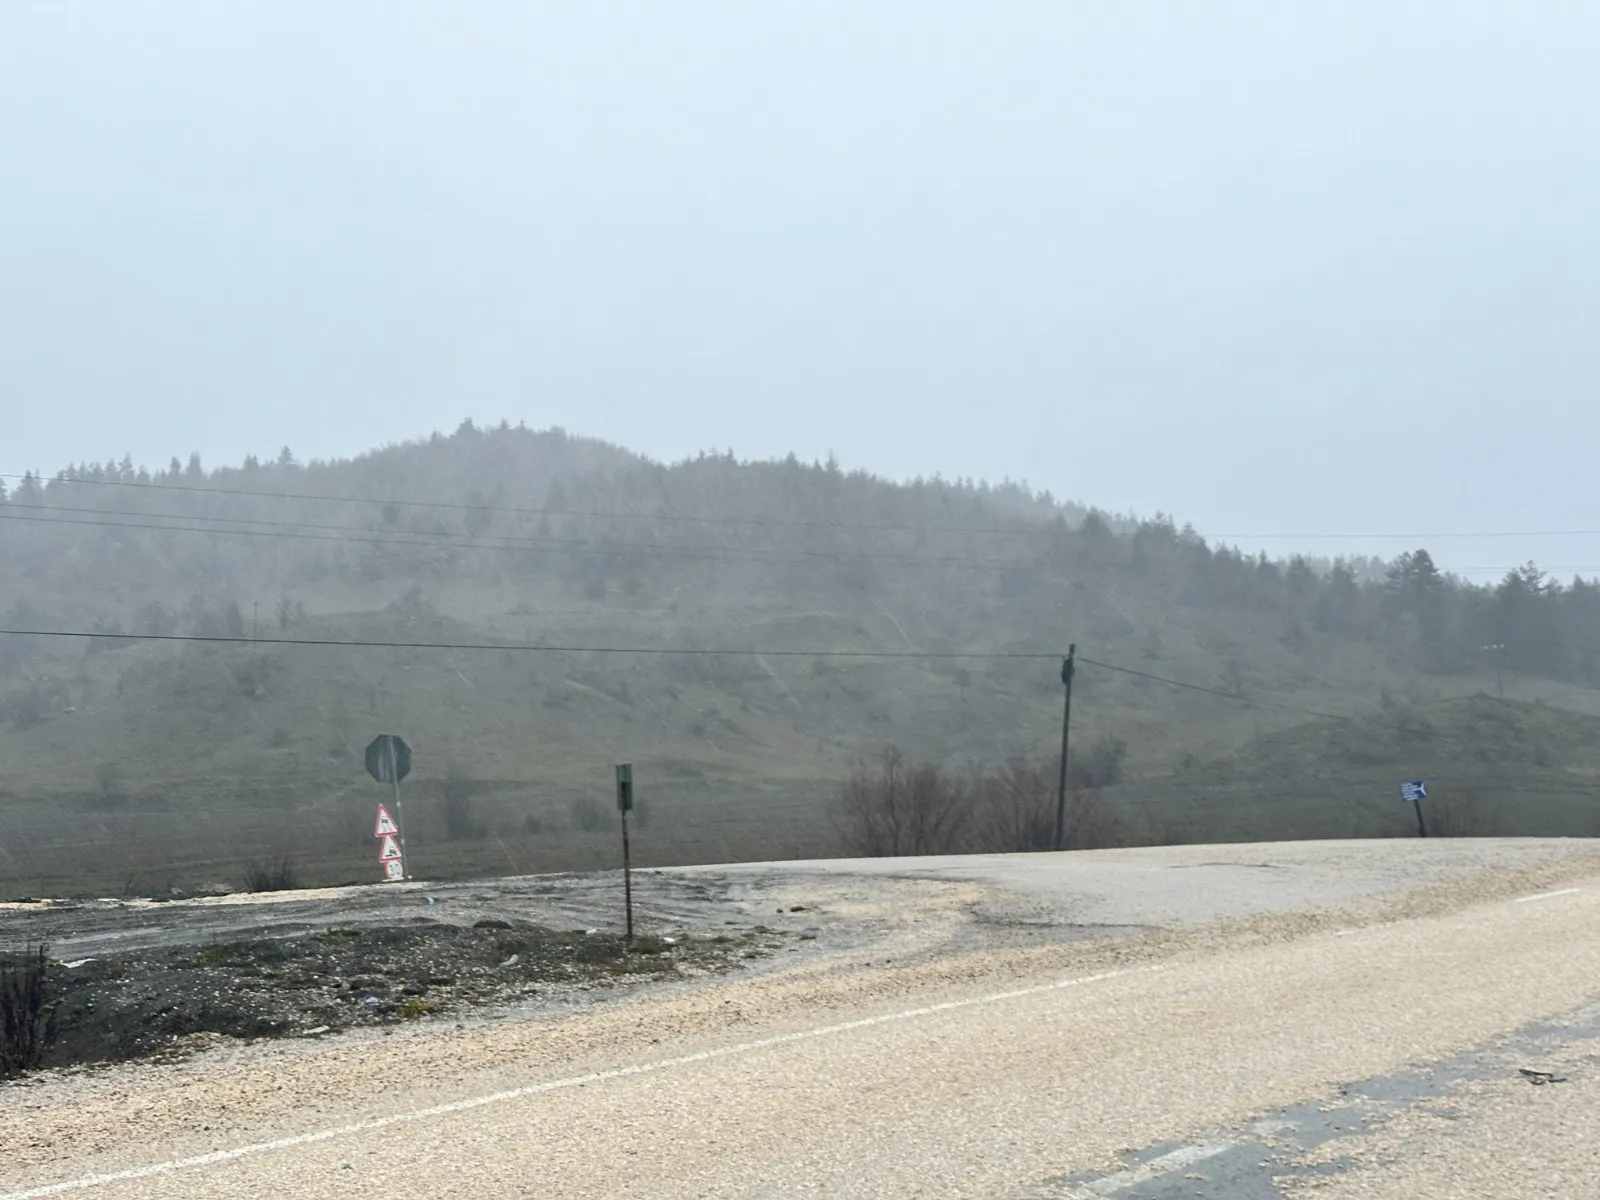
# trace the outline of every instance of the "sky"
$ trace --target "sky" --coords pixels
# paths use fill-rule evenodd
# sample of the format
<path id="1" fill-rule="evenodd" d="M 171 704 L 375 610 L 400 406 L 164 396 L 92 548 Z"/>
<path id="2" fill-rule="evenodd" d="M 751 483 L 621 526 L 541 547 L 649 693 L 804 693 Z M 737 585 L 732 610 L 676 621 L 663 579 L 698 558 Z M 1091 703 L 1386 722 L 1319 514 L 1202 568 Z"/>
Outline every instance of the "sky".
<path id="1" fill-rule="evenodd" d="M 1252 548 L 1384 554 L 1426 543 L 1444 565 L 1483 579 L 1530 558 L 1567 574 L 1600 570 L 1594 485 L 1600 438 L 1600 72 L 1594 71 L 1600 8 L 1590 3 L 1367 0 L 721 2 L 494 3 L 8 0 L 0 9 L 0 473 L 129 455 L 154 465 L 196 450 L 213 466 L 290 445 L 301 458 L 343 456 L 474 420 L 562 426 L 668 460 L 717 446 L 745 457 L 826 457 L 887 475 L 1009 478 L 1117 512 L 1165 513 Z"/>

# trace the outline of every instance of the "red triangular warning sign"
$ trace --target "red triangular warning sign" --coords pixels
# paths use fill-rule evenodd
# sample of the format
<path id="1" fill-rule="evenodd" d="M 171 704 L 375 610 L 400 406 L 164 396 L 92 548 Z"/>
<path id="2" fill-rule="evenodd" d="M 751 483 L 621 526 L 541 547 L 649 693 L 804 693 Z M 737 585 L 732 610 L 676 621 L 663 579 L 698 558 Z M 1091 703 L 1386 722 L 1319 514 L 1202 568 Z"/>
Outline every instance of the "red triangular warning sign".
<path id="1" fill-rule="evenodd" d="M 400 831 L 385 806 L 380 803 L 377 812 L 374 837 L 383 837 L 396 834 Z"/>
<path id="2" fill-rule="evenodd" d="M 402 857 L 402 851 L 395 837 L 387 834 L 381 838 L 379 858 L 380 862 L 384 862 Z"/>

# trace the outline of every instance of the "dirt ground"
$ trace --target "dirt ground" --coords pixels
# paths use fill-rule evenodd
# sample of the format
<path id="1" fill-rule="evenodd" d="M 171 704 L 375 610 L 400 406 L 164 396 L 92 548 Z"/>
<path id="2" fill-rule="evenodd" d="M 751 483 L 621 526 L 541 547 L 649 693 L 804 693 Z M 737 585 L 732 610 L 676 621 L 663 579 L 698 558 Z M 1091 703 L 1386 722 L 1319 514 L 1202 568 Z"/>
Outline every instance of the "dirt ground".
<path id="1" fill-rule="evenodd" d="M 645 878 L 632 942 L 620 932 L 612 879 L 575 876 L 440 887 L 410 885 L 194 898 L 166 903 L 105 901 L 23 903 L 0 906 L 0 956 L 13 962 L 30 947 L 46 947 L 47 1047 L 41 1067 L 57 1067 L 121 1061 L 199 1049 L 220 1039 L 309 1037 L 511 1004 L 554 1003 L 601 989 L 629 988 L 746 966 L 812 934 L 737 917 L 696 897 L 719 898 L 714 886 L 699 882 L 651 890 Z"/>
<path id="2" fill-rule="evenodd" d="M 549 930 L 525 923 L 484 922 L 465 928 L 439 923 L 326 931 L 289 937 L 129 951 L 69 964 L 53 959 L 47 973 L 47 993 L 52 999 L 44 1067 L 113 1062 L 195 1048 L 219 1037 L 239 1039 L 310 1036 L 505 1003 L 566 995 L 582 990 L 661 981 L 715 970 L 770 953 L 778 946 L 765 931 L 678 940 L 644 936 L 629 943 L 615 933 Z"/>

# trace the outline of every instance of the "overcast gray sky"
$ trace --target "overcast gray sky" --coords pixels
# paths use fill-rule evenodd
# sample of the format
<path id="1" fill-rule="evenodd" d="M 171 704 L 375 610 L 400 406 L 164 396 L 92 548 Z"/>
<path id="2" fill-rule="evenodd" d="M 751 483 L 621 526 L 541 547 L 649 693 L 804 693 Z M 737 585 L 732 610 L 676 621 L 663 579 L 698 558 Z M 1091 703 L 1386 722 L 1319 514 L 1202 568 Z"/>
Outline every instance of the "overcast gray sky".
<path id="1" fill-rule="evenodd" d="M 715 445 L 746 456 L 825 455 L 884 473 L 1007 477 L 1115 510 L 1169 511 L 1213 534 L 1292 534 L 1270 548 L 1399 550 L 1384 539 L 1312 540 L 1310 534 L 1595 530 L 1600 367 L 1600 7 L 1590 3 L 1160 2 L 520 3 L 6 2 L 0 9 L 0 472 L 130 454 L 153 464 L 197 448 L 213 464 L 291 444 L 302 457 L 345 455 L 475 418 L 561 425 L 668 459 Z M 1440 559 L 1457 568 L 1541 562 L 1600 571 L 1599 537 L 1439 540 Z"/>

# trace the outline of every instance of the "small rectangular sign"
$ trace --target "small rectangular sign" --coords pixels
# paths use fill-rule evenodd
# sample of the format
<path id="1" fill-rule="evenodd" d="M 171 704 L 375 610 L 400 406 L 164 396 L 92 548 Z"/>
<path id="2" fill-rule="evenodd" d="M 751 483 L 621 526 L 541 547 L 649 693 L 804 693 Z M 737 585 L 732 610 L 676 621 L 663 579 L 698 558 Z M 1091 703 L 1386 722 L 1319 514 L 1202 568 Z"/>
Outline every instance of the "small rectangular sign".
<path id="1" fill-rule="evenodd" d="M 1418 780 L 1400 784 L 1400 789 L 1402 800 L 1408 803 L 1415 803 L 1427 797 L 1425 781 Z"/>

